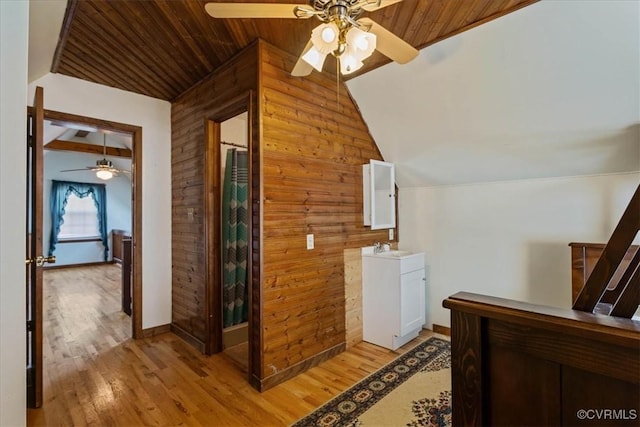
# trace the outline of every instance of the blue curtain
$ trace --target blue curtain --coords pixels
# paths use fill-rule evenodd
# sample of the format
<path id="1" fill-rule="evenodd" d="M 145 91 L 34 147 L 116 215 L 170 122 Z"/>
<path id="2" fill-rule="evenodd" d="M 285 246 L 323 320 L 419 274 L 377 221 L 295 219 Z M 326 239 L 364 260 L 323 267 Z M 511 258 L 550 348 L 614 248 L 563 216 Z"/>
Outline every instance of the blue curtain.
<path id="1" fill-rule="evenodd" d="M 79 198 L 83 198 L 91 195 L 94 201 L 98 214 L 98 222 L 102 243 L 104 247 L 104 261 L 107 261 L 109 248 L 108 246 L 106 196 L 106 188 L 104 184 L 81 183 L 75 182 L 53 180 L 50 200 L 51 216 L 51 234 L 48 255 L 52 256 L 58 241 L 58 235 L 62 224 L 68 197 L 72 193 Z"/>
<path id="2" fill-rule="evenodd" d="M 229 327 L 247 321 L 248 317 L 248 293 L 247 282 L 248 272 L 247 268 L 248 248 L 248 189 L 248 152 L 230 148 L 227 152 L 222 206 L 223 216 L 223 327 Z"/>

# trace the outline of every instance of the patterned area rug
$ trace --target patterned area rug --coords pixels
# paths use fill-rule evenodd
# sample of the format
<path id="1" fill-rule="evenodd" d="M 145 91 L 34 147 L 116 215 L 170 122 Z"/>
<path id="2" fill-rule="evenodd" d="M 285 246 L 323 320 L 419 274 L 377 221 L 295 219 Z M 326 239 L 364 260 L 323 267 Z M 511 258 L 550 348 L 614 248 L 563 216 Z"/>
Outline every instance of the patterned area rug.
<path id="1" fill-rule="evenodd" d="M 451 426 L 450 342 L 439 338 L 432 337 L 425 341 L 330 401 L 310 414 L 296 422 L 292 427 L 331 426 L 365 427 L 372 426 Z"/>

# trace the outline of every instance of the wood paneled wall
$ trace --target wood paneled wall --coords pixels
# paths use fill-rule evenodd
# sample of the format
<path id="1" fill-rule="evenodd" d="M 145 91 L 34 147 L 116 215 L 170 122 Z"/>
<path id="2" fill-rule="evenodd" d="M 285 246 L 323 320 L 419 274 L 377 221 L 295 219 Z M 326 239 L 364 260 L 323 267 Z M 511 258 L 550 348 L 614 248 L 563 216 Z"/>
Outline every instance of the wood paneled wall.
<path id="1" fill-rule="evenodd" d="M 205 123 L 219 105 L 250 90 L 256 90 L 257 96 L 253 117 L 252 168 L 252 252 L 250 380 L 257 389 L 265 390 L 344 350 L 345 334 L 344 249 L 364 247 L 387 239 L 387 231 L 372 231 L 362 225 L 362 164 L 381 156 L 357 107 L 342 84 L 338 103 L 335 75 L 314 73 L 307 78 L 292 78 L 289 73 L 296 58 L 259 40 L 209 77 L 176 99 L 172 106 L 172 120 L 173 318 L 172 329 L 204 351 L 207 342 L 206 257 L 204 209 L 205 199 Z M 306 234 L 315 234 L 315 250 L 306 250 Z"/>
<path id="2" fill-rule="evenodd" d="M 257 44 L 254 43 L 200 83 L 177 98 L 172 104 L 172 287 L 172 329 L 180 335 L 204 351 L 208 341 L 206 324 L 208 316 L 206 281 L 207 272 L 205 222 L 205 131 L 208 119 L 224 104 L 257 88 Z"/>
<path id="3" fill-rule="evenodd" d="M 345 345 L 344 249 L 370 246 L 373 242 L 388 240 L 387 231 L 373 231 L 363 226 L 362 205 L 362 165 L 381 156 L 356 105 L 344 85 L 340 85 L 340 96 L 338 101 L 335 75 L 315 73 L 305 78 L 292 78 L 289 73 L 295 58 L 266 43 L 261 43 L 259 102 L 262 127 L 262 167 L 263 209 L 262 310 L 263 354 L 262 387 L 267 388 L 343 350 Z M 316 249 L 306 250 L 306 234 L 314 234 Z"/>

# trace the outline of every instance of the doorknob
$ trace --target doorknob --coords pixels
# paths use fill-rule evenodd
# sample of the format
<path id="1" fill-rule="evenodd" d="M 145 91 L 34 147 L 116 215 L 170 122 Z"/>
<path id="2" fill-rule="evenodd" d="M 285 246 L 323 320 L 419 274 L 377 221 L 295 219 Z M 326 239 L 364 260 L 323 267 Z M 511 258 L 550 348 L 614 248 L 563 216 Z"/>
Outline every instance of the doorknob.
<path id="1" fill-rule="evenodd" d="M 50 256 L 46 257 L 42 256 L 38 256 L 38 257 L 24 260 L 27 265 L 34 263 L 38 266 L 42 266 L 46 263 L 55 263 L 56 261 L 56 257 L 54 256 Z"/>

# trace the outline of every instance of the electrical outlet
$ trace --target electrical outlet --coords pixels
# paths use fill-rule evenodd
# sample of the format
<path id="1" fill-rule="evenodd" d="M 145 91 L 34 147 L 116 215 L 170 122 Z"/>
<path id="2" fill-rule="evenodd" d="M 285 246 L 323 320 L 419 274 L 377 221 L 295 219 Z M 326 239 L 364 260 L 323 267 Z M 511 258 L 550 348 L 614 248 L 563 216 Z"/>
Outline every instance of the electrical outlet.
<path id="1" fill-rule="evenodd" d="M 389 229 L 388 232 L 389 237 L 389 241 L 395 240 L 394 239 L 394 229 Z"/>
<path id="2" fill-rule="evenodd" d="M 314 235 L 312 234 L 307 234 L 306 238 L 307 246 L 307 250 L 311 250 L 314 249 Z"/>

